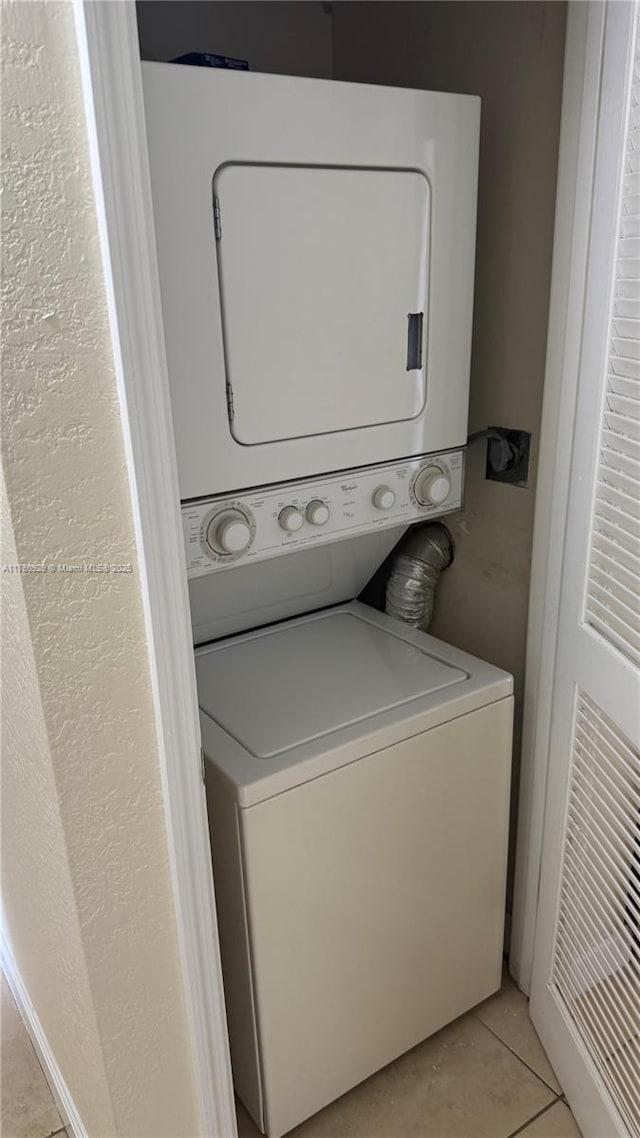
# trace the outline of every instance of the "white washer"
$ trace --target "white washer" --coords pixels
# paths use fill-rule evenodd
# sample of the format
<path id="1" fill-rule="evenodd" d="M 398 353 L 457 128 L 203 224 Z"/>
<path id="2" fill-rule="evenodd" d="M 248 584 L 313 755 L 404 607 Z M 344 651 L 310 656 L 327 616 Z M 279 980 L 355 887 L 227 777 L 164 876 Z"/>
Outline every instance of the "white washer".
<path id="1" fill-rule="evenodd" d="M 512 717 L 512 678 L 498 669 L 354 602 L 197 649 L 196 662 L 225 987 L 236 1090 L 260 1128 L 274 1138 L 284 1133 L 496 990 L 501 976 Z"/>

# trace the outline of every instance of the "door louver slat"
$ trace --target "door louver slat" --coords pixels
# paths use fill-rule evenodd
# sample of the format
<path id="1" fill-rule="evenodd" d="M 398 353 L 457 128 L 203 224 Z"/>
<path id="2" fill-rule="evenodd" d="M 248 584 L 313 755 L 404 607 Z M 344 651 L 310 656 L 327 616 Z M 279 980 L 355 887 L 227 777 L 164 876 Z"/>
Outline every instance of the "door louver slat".
<path id="1" fill-rule="evenodd" d="M 603 429 L 602 443 L 609 450 L 614 453 L 621 453 L 632 459 L 636 462 L 640 462 L 640 444 L 634 440 L 624 436 L 617 435 L 607 429 Z"/>
<path id="2" fill-rule="evenodd" d="M 636 214 L 634 215 L 630 214 L 623 217 L 621 231 L 624 236 L 636 236 L 640 235 L 640 215 Z"/>
<path id="3" fill-rule="evenodd" d="M 634 468 L 636 464 L 621 462 L 618 455 L 605 452 L 602 459 L 602 474 L 603 480 L 619 485 L 622 492 L 631 501 L 640 499 L 640 488 L 637 478 L 637 474 Z"/>
<path id="4" fill-rule="evenodd" d="M 584 610 L 584 621 L 636 664 L 640 663 L 640 601 L 638 590 L 640 574 L 640 298 L 640 127 L 640 78 L 634 74 L 630 97 L 627 143 L 620 189 L 620 219 L 614 266 L 613 302 L 609 320 L 609 351 L 604 376 L 604 393 L 593 524 Z"/>
<path id="5" fill-rule="evenodd" d="M 628 560 L 627 567 L 637 572 L 638 559 L 640 558 L 640 541 L 621 531 L 615 524 L 615 517 L 610 518 L 605 510 L 601 510 L 600 514 L 596 516 L 594 523 L 594 544 L 600 535 L 602 539 L 604 548 L 611 552 L 612 557 L 624 561 L 621 556 L 624 554 Z M 610 511 L 613 516 L 615 511 Z"/>
<path id="6" fill-rule="evenodd" d="M 631 335 L 632 329 L 628 326 L 636 322 L 630 320 L 623 322 L 614 320 L 613 325 L 613 329 L 614 337 L 612 341 L 613 356 L 634 359 L 640 358 L 640 344 L 636 339 L 622 338 L 626 334 L 618 330 L 617 325 L 621 323 L 626 323 L 626 333 Z"/>
<path id="7" fill-rule="evenodd" d="M 625 605 L 599 586 L 594 584 L 593 610 L 604 615 L 604 620 L 608 618 L 618 623 L 618 633 L 624 628 L 632 646 L 636 652 L 640 651 L 640 634 L 637 620 L 632 612 Z"/>
<path id="8" fill-rule="evenodd" d="M 636 596 L 628 589 L 617 581 L 613 575 L 608 575 L 592 565 L 594 595 L 605 605 L 611 604 L 614 611 L 618 611 L 623 619 L 627 620 L 631 627 L 640 631 L 640 614 L 637 610 Z M 617 595 L 613 594 L 615 588 Z"/>
<path id="9" fill-rule="evenodd" d="M 601 469 L 602 481 L 600 491 L 603 502 L 608 503 L 616 510 L 618 522 L 623 528 L 634 535 L 640 535 L 640 518 L 637 513 L 637 504 L 633 497 L 625 493 L 623 489 L 619 488 L 610 480 L 606 479 L 606 474 L 614 475 L 615 471 L 610 468 L 607 472 Z"/>
<path id="10" fill-rule="evenodd" d="M 640 399 L 640 391 L 638 390 L 640 383 L 640 376 L 631 376 L 623 371 L 619 371 L 610 375 L 608 380 L 611 389 L 614 393 L 627 396 L 631 399 Z"/>
<path id="11" fill-rule="evenodd" d="M 621 784 L 624 791 L 622 810 L 623 814 L 634 820 L 640 807 L 640 785 L 636 790 L 624 770 L 624 765 L 621 770 L 619 764 L 614 766 L 606 752 L 599 748 L 596 741 L 578 724 L 576 735 L 576 747 L 589 754 L 589 748 L 594 748 L 598 753 L 598 757 L 601 764 L 601 777 L 610 790 L 614 791 L 613 800 L 619 806 L 616 796 Z"/>
<path id="12" fill-rule="evenodd" d="M 640 302 L 637 296 L 633 296 L 633 289 L 629 290 L 629 281 L 623 288 L 623 282 L 619 281 L 614 284 L 613 311 L 614 315 L 634 319 L 640 319 Z M 621 220 L 621 232 L 636 228 L 640 234 L 640 214 L 638 215 L 624 215 Z"/>
<path id="13" fill-rule="evenodd" d="M 621 435 L 640 441 L 640 424 L 625 417 L 624 414 L 620 415 L 610 412 L 607 407 L 605 410 L 605 422 L 608 428 Z"/>
<path id="14" fill-rule="evenodd" d="M 617 1015 L 615 1019 L 605 1014 L 601 1022 L 600 1035 L 614 1039 L 616 1046 L 627 1044 L 634 1039 L 635 1024 L 632 1010 L 628 1003 L 628 994 L 618 977 L 616 969 L 620 962 L 613 949 L 605 941 L 601 954 L 591 957 L 583 958 L 572 967 L 563 948 L 559 949 L 558 956 L 565 975 L 569 980 L 574 979 L 574 989 L 580 997 L 591 987 L 589 1002 L 592 1007 L 600 1005 L 602 996 L 601 971 L 613 969 L 612 974 L 606 977 L 608 1004 L 616 1009 Z M 567 905 L 581 931 L 590 939 L 597 938 L 602 935 L 602 926 L 594 920 L 587 906 L 582 908 L 573 902 Z M 585 883 L 567 869 L 575 888 L 583 887 Z M 605 1004 L 604 1012 L 608 1010 Z"/>
<path id="15" fill-rule="evenodd" d="M 601 542 L 601 535 L 596 532 L 594 536 L 592 556 L 593 563 L 606 571 L 619 576 L 620 581 L 627 587 L 633 590 L 636 595 L 640 595 L 640 575 L 637 571 L 635 558 L 629 555 L 621 547 L 614 547 L 611 542 Z"/>
<path id="16" fill-rule="evenodd" d="M 640 540 L 640 525 L 635 517 L 616 507 L 615 503 L 610 503 L 603 492 L 596 518 L 601 518 L 610 523 L 617 529 L 620 540 L 630 539 L 636 548 Z"/>
<path id="17" fill-rule="evenodd" d="M 586 1044 L 610 1093 L 635 1138 L 640 1135 L 640 1085 L 638 1079 L 640 1053 L 640 754 L 584 692 L 578 693 L 562 871 L 562 883 L 555 941 L 552 981 L 557 994 Z"/>
<path id="18" fill-rule="evenodd" d="M 616 284 L 615 291 L 616 297 L 631 299 L 637 301 L 640 297 L 640 282 L 628 280 L 627 281 L 619 280 Z"/>
<path id="19" fill-rule="evenodd" d="M 593 600 L 588 611 L 589 622 L 593 628 L 604 636 L 613 646 L 617 648 L 636 664 L 640 666 L 640 643 L 631 629 L 607 608 L 601 605 L 599 601 Z"/>

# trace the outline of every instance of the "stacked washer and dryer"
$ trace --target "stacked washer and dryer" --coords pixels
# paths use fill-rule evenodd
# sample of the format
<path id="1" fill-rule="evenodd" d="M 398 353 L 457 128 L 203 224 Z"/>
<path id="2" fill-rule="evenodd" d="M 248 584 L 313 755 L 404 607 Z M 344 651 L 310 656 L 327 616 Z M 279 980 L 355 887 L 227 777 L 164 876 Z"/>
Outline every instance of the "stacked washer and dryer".
<path id="1" fill-rule="evenodd" d="M 472 97 L 145 62 L 143 72 L 153 203 L 182 507 L 217 903 L 234 1078 L 237 1093 L 262 1131 L 277 1138 L 482 999 L 500 985 L 507 841 L 512 708 L 512 677 L 354 600 L 407 528 L 461 507 L 469 380 L 480 106 Z"/>

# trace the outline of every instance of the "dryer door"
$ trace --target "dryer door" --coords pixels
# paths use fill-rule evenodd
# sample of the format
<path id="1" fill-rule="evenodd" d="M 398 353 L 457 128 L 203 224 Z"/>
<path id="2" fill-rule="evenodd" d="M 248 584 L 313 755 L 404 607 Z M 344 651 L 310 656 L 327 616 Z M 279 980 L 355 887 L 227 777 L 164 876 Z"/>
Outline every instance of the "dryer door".
<path id="1" fill-rule="evenodd" d="M 236 441 L 249 446 L 413 419 L 422 412 L 426 395 L 426 339 L 428 316 L 430 189 L 426 176 L 415 170 L 226 163 L 215 176 L 214 187 L 218 219 L 218 266 L 230 428 Z"/>

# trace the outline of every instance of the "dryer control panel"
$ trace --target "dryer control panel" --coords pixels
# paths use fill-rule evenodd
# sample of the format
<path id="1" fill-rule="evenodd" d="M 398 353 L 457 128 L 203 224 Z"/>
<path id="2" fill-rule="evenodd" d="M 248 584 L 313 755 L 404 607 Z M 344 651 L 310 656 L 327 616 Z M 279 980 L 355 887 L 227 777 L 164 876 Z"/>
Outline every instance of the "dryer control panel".
<path id="1" fill-rule="evenodd" d="M 190 578 L 278 556 L 291 551 L 357 536 L 380 529 L 405 526 L 430 519 L 460 508 L 462 499 L 464 451 L 456 450 L 314 478 L 244 491 L 239 495 L 207 498 L 182 507 L 183 528 L 188 574 Z"/>

